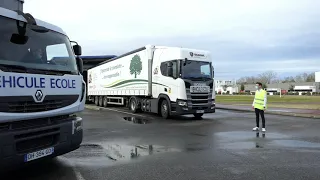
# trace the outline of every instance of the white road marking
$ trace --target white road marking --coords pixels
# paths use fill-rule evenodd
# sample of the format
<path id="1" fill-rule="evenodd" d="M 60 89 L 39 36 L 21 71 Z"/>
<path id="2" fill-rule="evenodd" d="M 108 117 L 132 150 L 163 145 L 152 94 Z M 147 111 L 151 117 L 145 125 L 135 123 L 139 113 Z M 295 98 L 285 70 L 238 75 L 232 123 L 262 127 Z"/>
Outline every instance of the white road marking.
<path id="1" fill-rule="evenodd" d="M 66 162 L 71 167 L 75 174 L 77 180 L 86 180 L 82 175 L 80 172 L 72 162 L 66 158 L 62 156 L 59 156 L 58 158 Z"/>
<path id="2" fill-rule="evenodd" d="M 83 176 L 81 175 L 80 171 L 79 171 L 73 167 L 73 171 L 75 172 L 77 180 L 85 180 Z"/>

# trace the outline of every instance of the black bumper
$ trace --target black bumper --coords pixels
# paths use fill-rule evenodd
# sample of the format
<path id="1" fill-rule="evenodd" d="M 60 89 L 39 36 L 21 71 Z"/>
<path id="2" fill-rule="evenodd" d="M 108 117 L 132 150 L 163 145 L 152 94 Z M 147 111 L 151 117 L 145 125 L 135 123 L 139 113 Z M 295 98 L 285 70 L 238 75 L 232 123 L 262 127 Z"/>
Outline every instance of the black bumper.
<path id="1" fill-rule="evenodd" d="M 8 130 L 4 132 L 0 132 L 0 171 L 1 173 L 6 171 L 15 169 L 25 165 L 61 155 L 69 152 L 79 148 L 82 141 L 83 136 L 83 132 L 81 128 L 75 130 L 74 125 L 75 120 L 82 123 L 82 119 L 78 117 L 69 117 L 65 119 L 59 119 L 59 121 L 51 121 L 47 118 L 50 125 L 44 125 L 35 127 L 21 128 L 15 130 Z M 51 155 L 41 158 L 27 162 L 25 162 L 25 155 L 31 152 L 34 152 L 45 149 L 50 147 L 54 147 L 54 151 Z M 18 122 L 10 123 L 8 124 L 12 127 L 14 126 L 21 127 L 22 123 L 26 124 L 34 120 L 27 120 Z"/>
<path id="2" fill-rule="evenodd" d="M 195 114 L 199 113 L 198 110 L 202 110 L 204 114 L 207 113 L 215 113 L 215 105 L 198 107 L 186 107 L 177 105 L 175 102 L 171 102 L 171 115 L 180 115 Z"/>

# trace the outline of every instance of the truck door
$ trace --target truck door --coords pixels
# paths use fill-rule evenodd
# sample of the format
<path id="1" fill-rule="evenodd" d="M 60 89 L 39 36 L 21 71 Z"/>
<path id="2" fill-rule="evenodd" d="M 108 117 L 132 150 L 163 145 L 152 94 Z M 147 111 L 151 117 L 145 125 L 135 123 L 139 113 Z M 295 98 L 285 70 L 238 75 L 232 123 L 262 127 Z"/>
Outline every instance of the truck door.
<path id="1" fill-rule="evenodd" d="M 171 100 L 171 101 L 175 101 L 177 99 L 178 91 L 178 83 L 175 81 L 177 81 L 178 73 L 177 68 L 178 70 L 178 65 L 177 60 L 173 60 L 171 61 L 166 61 L 161 63 L 160 68 L 161 75 L 159 77 L 159 82 L 161 82 L 161 85 L 158 86 L 158 90 L 159 94 L 164 94 L 168 95 Z M 172 74 L 169 73 L 169 69 L 170 65 L 172 68 Z"/>

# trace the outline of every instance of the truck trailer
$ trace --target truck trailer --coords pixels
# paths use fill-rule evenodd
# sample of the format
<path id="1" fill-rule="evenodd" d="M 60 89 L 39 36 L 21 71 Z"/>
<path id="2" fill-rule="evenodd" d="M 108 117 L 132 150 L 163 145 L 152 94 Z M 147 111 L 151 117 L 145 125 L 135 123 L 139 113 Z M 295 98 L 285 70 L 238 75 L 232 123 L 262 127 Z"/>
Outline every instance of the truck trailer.
<path id="1" fill-rule="evenodd" d="M 89 100 L 93 102 L 98 106 L 107 107 L 109 104 L 127 106 L 133 113 L 142 112 L 148 112 L 157 113 L 166 119 L 173 115 L 179 115 L 192 114 L 199 119 L 205 113 L 215 113 L 215 101 L 214 70 L 210 52 L 203 50 L 173 47 L 147 45 L 143 47 L 103 62 L 88 70 L 88 92 Z"/>
<path id="2" fill-rule="evenodd" d="M 55 157 L 69 152 L 79 148 L 82 141 L 82 118 L 75 114 L 84 109 L 85 101 L 85 84 L 81 74 L 83 66 L 82 61 L 78 56 L 81 55 L 81 48 L 77 43 L 72 47 L 71 42 L 65 32 L 60 28 L 51 24 L 34 18 L 31 14 L 23 12 L 23 0 L 0 0 L 0 106 L 0 172 L 4 171 L 14 169 L 26 164 L 35 163 L 41 160 Z"/>

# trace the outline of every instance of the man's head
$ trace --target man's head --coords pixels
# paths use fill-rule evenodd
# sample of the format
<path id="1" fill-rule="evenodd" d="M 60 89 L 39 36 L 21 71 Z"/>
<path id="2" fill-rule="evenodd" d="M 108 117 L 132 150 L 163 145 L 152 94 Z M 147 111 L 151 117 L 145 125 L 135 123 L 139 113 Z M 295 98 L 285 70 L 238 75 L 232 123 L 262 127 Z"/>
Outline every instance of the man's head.
<path id="1" fill-rule="evenodd" d="M 39 59 L 41 59 L 43 55 L 42 52 L 42 50 L 40 49 L 33 49 L 32 52 L 35 57 Z"/>
<path id="2" fill-rule="evenodd" d="M 258 82 L 256 84 L 256 89 L 262 89 L 262 83 Z"/>

